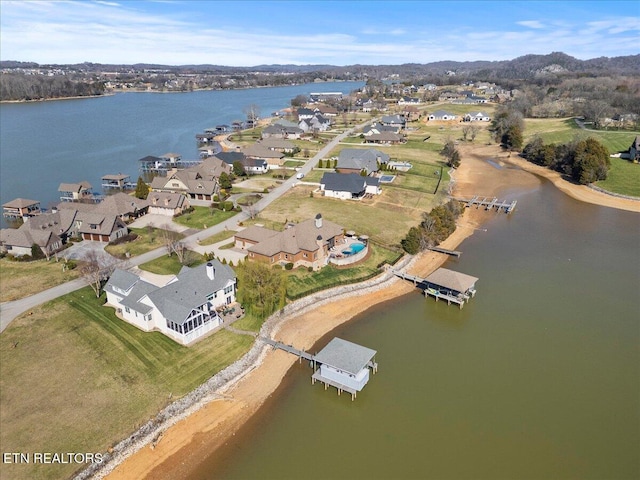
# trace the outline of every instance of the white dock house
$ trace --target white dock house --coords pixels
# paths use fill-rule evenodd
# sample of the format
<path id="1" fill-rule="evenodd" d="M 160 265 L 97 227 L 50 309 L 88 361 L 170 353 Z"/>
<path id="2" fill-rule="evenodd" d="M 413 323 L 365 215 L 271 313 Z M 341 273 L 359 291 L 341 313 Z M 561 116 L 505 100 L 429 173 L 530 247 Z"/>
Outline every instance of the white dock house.
<path id="1" fill-rule="evenodd" d="M 325 384 L 325 388 L 332 386 L 338 389 L 338 395 L 344 390 L 352 394 L 352 401 L 356 396 L 357 392 L 362 390 L 369 380 L 370 370 L 377 371 L 377 364 L 374 360 L 377 351 L 336 337 L 329 342 L 318 354 L 313 357 L 314 362 L 320 364 L 320 368 L 315 371 L 312 377 L 312 382 L 319 381 Z"/>

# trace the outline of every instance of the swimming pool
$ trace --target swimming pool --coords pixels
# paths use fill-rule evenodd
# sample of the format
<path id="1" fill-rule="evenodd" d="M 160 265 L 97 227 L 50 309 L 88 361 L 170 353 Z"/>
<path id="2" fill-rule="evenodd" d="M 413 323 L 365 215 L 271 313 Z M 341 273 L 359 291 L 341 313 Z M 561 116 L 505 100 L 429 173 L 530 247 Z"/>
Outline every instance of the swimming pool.
<path id="1" fill-rule="evenodd" d="M 391 183 L 395 179 L 395 175 L 382 175 L 380 178 L 380 183 Z"/>
<path id="2" fill-rule="evenodd" d="M 364 249 L 365 245 L 362 243 L 353 243 L 349 248 L 342 251 L 342 254 L 346 255 L 350 255 L 358 253 Z"/>

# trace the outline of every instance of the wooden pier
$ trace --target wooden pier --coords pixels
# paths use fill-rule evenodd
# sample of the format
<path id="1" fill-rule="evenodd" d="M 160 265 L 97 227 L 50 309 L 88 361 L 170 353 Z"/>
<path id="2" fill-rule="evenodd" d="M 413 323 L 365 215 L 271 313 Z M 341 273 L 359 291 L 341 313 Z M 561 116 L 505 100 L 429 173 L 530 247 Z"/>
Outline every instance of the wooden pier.
<path id="1" fill-rule="evenodd" d="M 462 253 L 463 252 L 452 250 L 446 249 L 439 247 L 427 247 L 428 250 L 440 253 L 443 253 L 451 256 L 460 257 Z"/>
<path id="2" fill-rule="evenodd" d="M 481 207 L 488 211 L 494 209 L 499 213 L 502 208 L 507 215 L 514 211 L 517 201 L 515 200 L 511 202 L 506 201 L 501 201 L 496 197 L 485 197 L 475 196 L 468 200 L 459 200 L 464 203 L 465 203 L 465 207 L 469 208 L 475 205 L 477 209 Z"/>
<path id="3" fill-rule="evenodd" d="M 259 337 L 259 339 L 273 347 L 273 349 L 279 349 L 291 354 L 298 356 L 300 360 L 305 359 L 314 362 L 314 356 L 306 351 L 297 349 L 295 347 L 264 337 Z"/>

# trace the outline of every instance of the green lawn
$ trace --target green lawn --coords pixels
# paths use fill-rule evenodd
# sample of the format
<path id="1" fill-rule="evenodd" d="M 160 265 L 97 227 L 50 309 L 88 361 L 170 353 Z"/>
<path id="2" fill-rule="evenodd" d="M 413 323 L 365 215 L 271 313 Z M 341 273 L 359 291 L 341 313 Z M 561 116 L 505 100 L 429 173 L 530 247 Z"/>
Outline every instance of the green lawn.
<path id="1" fill-rule="evenodd" d="M 573 118 L 566 118 L 562 119 L 525 119 L 525 125 L 524 140 L 525 144 L 532 140 L 535 135 L 539 135 L 546 144 L 560 144 L 572 141 L 575 137 L 582 138 L 592 137 L 598 139 L 612 154 L 628 150 L 635 137 L 640 134 L 639 132 L 621 131 L 597 131 L 580 129 Z"/>
<path id="2" fill-rule="evenodd" d="M 175 254 L 170 256 L 165 255 L 146 263 L 139 265 L 139 268 L 160 275 L 177 275 L 183 266 L 179 261 Z M 205 262 L 205 260 L 203 256 L 196 252 L 188 251 L 186 256 L 187 260 L 186 264 L 191 267 L 196 266 Z"/>
<path id="3" fill-rule="evenodd" d="M 227 212 L 214 208 L 198 206 L 194 206 L 194 211 L 174 218 L 174 221 L 179 224 L 190 228 L 199 229 L 205 229 L 227 220 L 238 213 L 233 211 Z"/>
<path id="4" fill-rule="evenodd" d="M 305 268 L 300 268 L 290 271 L 287 286 L 287 296 L 294 298 L 320 290 L 344 284 L 353 283 L 369 278 L 380 272 L 378 265 L 385 261 L 390 263 L 398 258 L 399 253 L 376 245 L 370 245 L 371 252 L 369 258 L 365 261 L 348 268 L 338 268 L 330 264 L 318 271 L 314 272 L 310 272 Z"/>
<path id="5" fill-rule="evenodd" d="M 261 212 L 255 220 L 246 223 L 260 223 L 270 228 L 281 226 L 287 221 L 299 222 L 315 217 L 316 213 L 321 213 L 323 217 L 359 234 L 369 235 L 374 242 L 384 245 L 397 245 L 411 227 L 419 224 L 423 211 L 428 211 L 441 199 L 433 195 L 403 190 L 403 194 L 407 192 L 416 193 L 407 200 L 402 196 L 393 196 L 383 185 L 383 194 L 371 200 L 351 201 L 328 198 L 315 194 L 312 199 L 309 194 L 316 188 L 309 186 L 297 186 L 272 203 L 269 208 Z"/>
<path id="6" fill-rule="evenodd" d="M 159 332 L 145 333 L 115 317 L 113 309 L 103 306 L 104 297 L 98 300 L 88 287 L 33 309 L 32 314 L 17 318 L 0 337 L 0 359 L 3 367 L 0 382 L 1 421 L 0 442 L 5 452 L 104 452 L 148 420 L 171 401 L 184 395 L 247 352 L 253 342 L 252 338 L 223 330 L 188 348 L 180 346 Z M 15 479 L 53 479 L 70 477 L 78 465 L 10 465 L 2 464 L 0 468 L 0 477 Z"/>
<path id="7" fill-rule="evenodd" d="M 105 250 L 112 255 L 122 259 L 126 258 L 127 253 L 132 257 L 142 254 L 160 247 L 164 245 L 163 236 L 164 229 L 151 227 L 149 228 L 129 228 L 130 232 L 137 234 L 139 236 L 133 241 L 116 245 L 106 245 Z"/>
<path id="8" fill-rule="evenodd" d="M 199 242 L 200 245 L 212 245 L 214 244 L 230 238 L 235 235 L 236 231 L 232 230 L 226 230 L 211 236 L 204 239 Z"/>
<path id="9" fill-rule="evenodd" d="M 630 196 L 640 197 L 640 164 L 635 164 L 625 159 L 615 158 L 611 158 L 611 167 L 606 180 L 597 182 L 595 185 L 608 191 Z"/>

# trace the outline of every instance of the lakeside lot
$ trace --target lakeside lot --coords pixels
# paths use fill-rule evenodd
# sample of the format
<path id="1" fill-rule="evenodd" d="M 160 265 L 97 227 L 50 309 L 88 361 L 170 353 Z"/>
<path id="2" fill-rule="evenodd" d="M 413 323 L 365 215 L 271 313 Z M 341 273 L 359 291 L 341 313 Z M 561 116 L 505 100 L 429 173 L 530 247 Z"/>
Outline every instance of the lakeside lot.
<path id="1" fill-rule="evenodd" d="M 105 451 L 149 419 L 168 403 L 182 396 L 243 355 L 251 346 L 254 338 L 222 330 L 188 348 L 182 347 L 158 332 L 144 333 L 116 317 L 113 309 L 103 306 L 104 296 L 98 300 L 88 287 L 38 307 L 15 320 L 0 337 L 0 355 L 2 359 L 0 441 L 6 451 Z M 250 223 L 260 223 L 269 228 L 282 229 L 286 221 L 304 221 L 322 212 L 323 217 L 359 234 L 369 235 L 373 243 L 374 255 L 356 270 L 324 270 L 315 276 L 299 270 L 291 273 L 291 295 L 316 289 L 319 285 L 371 275 L 381 261 L 393 261 L 398 243 L 410 228 L 420 222 L 423 213 L 445 200 L 449 177 L 439 152 L 446 139 L 461 140 L 463 124 L 413 122 L 405 145 L 395 146 L 362 145 L 359 136 L 350 137 L 329 155 L 337 155 L 342 148 L 378 148 L 397 160 L 410 162 L 415 166 L 407 173 L 394 172 L 398 176 L 391 185 L 383 185 L 382 195 L 359 202 L 342 201 L 319 196 L 316 186 L 299 185 L 277 200 Z M 67 281 L 71 277 L 55 275 L 62 267 L 53 261 L 44 264 L 9 262 L 2 259 L 3 294 L 28 283 L 30 289 L 49 288 L 30 280 L 40 276 L 53 283 Z M 525 142 L 539 132 L 547 142 L 565 142 L 582 133 L 571 119 L 526 121 Z M 70 476 L 78 466 L 20 466 L 2 465 L 2 476 L 13 479 L 58 478 Z M 613 188 L 632 188 L 640 183 L 640 165 L 613 158 L 611 181 Z M 635 133 L 597 132 L 611 151 L 628 148 Z M 133 255 L 159 247 L 157 234 L 142 228 Z M 447 104 L 436 106 L 452 111 L 494 111 L 489 107 L 473 108 Z M 493 142 L 484 124 L 473 144 L 482 145 Z M 207 223 L 206 212 L 186 219 L 192 229 Z M 246 319 L 236 326 L 257 330 L 261 323 L 255 319 Z M 160 260 L 158 273 L 175 271 L 176 264 Z M 305 180 L 318 181 L 323 171 L 313 171 Z M 118 252 L 131 251 L 131 245 Z M 441 181 L 435 172 L 443 172 Z"/>

